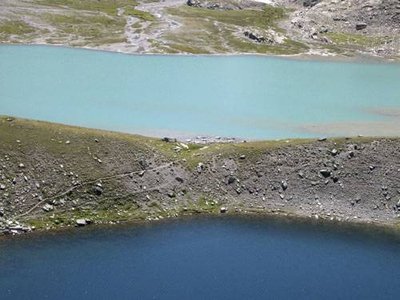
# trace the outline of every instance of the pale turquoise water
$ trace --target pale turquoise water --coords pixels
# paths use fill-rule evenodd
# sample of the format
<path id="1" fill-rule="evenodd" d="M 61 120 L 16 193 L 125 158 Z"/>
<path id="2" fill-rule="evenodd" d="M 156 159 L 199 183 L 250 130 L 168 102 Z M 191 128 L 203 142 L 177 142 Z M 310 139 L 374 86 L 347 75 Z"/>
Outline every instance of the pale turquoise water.
<path id="1" fill-rule="evenodd" d="M 381 127 L 400 130 L 398 119 L 384 116 L 381 108 L 391 108 L 396 114 L 400 114 L 400 64 L 341 63 L 337 62 L 301 61 L 268 57 L 193 57 L 171 56 L 136 56 L 84 50 L 37 46 L 0 46 L 0 114 L 4 114 L 76 125 L 122 131 L 164 135 L 166 132 L 261 138 L 303 137 L 318 135 L 339 135 L 352 134 L 356 131 L 365 134 L 372 134 Z"/>

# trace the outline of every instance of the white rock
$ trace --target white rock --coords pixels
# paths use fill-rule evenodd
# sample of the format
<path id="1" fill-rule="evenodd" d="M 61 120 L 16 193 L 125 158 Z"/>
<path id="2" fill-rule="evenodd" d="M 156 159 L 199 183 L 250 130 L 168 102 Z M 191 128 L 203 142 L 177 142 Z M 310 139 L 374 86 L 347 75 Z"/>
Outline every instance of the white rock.
<path id="1" fill-rule="evenodd" d="M 76 221 L 76 225 L 79 226 L 86 226 L 88 224 L 86 219 L 77 219 Z"/>

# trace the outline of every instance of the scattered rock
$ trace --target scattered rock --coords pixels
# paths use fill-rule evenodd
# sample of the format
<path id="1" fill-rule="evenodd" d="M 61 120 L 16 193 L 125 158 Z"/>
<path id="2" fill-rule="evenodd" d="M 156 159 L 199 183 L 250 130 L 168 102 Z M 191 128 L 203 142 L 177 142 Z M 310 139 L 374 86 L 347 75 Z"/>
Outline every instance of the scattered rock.
<path id="1" fill-rule="evenodd" d="M 236 182 L 236 178 L 233 176 L 229 176 L 228 179 L 228 184 L 232 184 Z"/>
<path id="2" fill-rule="evenodd" d="M 184 179 L 178 176 L 174 179 L 180 183 L 183 183 L 184 181 Z"/>
<path id="3" fill-rule="evenodd" d="M 256 35 L 255 33 L 247 31 L 245 31 L 244 34 L 244 36 L 258 43 L 261 43 L 266 42 L 266 38 L 262 36 Z"/>
<path id="4" fill-rule="evenodd" d="M 334 16 L 333 19 L 333 21 L 341 21 L 346 22 L 349 20 L 344 16 Z"/>
<path id="5" fill-rule="evenodd" d="M 183 143 L 179 143 L 180 147 L 181 147 L 186 150 L 189 150 L 189 146 L 188 145 Z"/>
<path id="6" fill-rule="evenodd" d="M 93 192 L 98 196 L 102 195 L 103 191 L 103 187 L 102 187 L 101 183 L 97 183 L 93 188 Z"/>
<path id="7" fill-rule="evenodd" d="M 204 8 L 214 10 L 240 10 L 246 8 L 262 8 L 264 7 L 264 3 L 253 1 L 232 0 L 228 1 L 218 0 L 187 0 L 186 3 L 188 6 L 193 7 Z"/>
<path id="8" fill-rule="evenodd" d="M 322 26 L 321 28 L 320 26 L 319 33 L 324 34 L 322 33 L 327 33 L 329 31 L 327 27 L 326 26 Z"/>
<path id="9" fill-rule="evenodd" d="M 139 159 L 139 163 L 140 167 L 144 170 L 147 169 L 149 165 L 148 164 L 146 160 L 145 159 L 141 159 L 140 161 Z"/>
<path id="10" fill-rule="evenodd" d="M 42 208 L 45 212 L 49 212 L 54 210 L 54 206 L 50 204 L 45 204 Z"/>
<path id="11" fill-rule="evenodd" d="M 78 227 L 82 227 L 88 225 L 88 223 L 86 219 L 78 219 L 76 220 L 76 224 Z"/>
<path id="12" fill-rule="evenodd" d="M 197 171 L 198 173 L 202 173 L 204 169 L 204 164 L 200 162 L 199 162 L 197 166 Z"/>
<path id="13" fill-rule="evenodd" d="M 319 3 L 322 0 L 304 0 L 303 2 L 303 6 L 306 7 L 312 7 Z"/>
<path id="14" fill-rule="evenodd" d="M 281 184 L 281 186 L 284 191 L 288 188 L 288 184 L 287 181 L 282 181 Z"/>
<path id="15" fill-rule="evenodd" d="M 198 0 L 187 0 L 187 2 L 186 2 L 188 6 L 195 7 L 199 7 L 201 6 L 201 2 Z"/>
<path id="16" fill-rule="evenodd" d="M 161 139 L 163 140 L 161 141 L 163 141 L 167 143 L 171 143 L 176 142 L 178 141 L 174 138 L 165 137 Z"/>
<path id="17" fill-rule="evenodd" d="M 335 184 L 336 183 L 339 181 L 339 177 L 335 175 L 332 176 L 332 180 Z"/>
<path id="18" fill-rule="evenodd" d="M 323 177 L 327 178 L 331 176 L 331 171 L 327 169 L 322 169 L 321 171 L 320 169 L 320 173 Z"/>
<path id="19" fill-rule="evenodd" d="M 396 204 L 396 207 L 400 209 L 400 198 Z"/>
<path id="20" fill-rule="evenodd" d="M 367 26 L 367 24 L 362 22 L 358 23 L 355 25 L 356 30 L 362 30 L 366 28 Z"/>
<path id="21" fill-rule="evenodd" d="M 25 165 L 23 163 L 19 163 L 18 167 L 22 169 L 23 168 L 25 168 Z"/>

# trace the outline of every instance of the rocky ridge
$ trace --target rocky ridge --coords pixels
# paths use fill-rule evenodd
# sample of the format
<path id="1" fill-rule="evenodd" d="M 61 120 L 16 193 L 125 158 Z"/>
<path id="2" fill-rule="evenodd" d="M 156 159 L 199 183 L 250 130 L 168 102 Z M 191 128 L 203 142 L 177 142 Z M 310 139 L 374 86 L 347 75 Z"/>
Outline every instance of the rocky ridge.
<path id="1" fill-rule="evenodd" d="M 400 52 L 400 1 L 396 0 L 389 0 L 385 1 L 379 0 L 358 0 L 310 1 L 276 0 L 277 4 L 289 7 L 293 7 L 294 11 L 290 15 L 288 19 L 282 22 L 281 26 L 288 30 L 288 35 L 292 38 L 309 43 L 320 43 L 341 48 L 342 51 L 349 52 L 356 50 L 360 54 L 370 54 L 378 56 L 398 56 Z"/>
<path id="2" fill-rule="evenodd" d="M 29 231 L 34 228 L 47 229 L 74 226 L 85 226 L 91 223 L 110 224 L 133 220 L 156 220 L 200 213 L 249 214 L 277 214 L 345 222 L 373 223 L 395 226 L 399 223 L 400 207 L 400 141 L 395 138 L 360 138 L 201 144 L 184 143 L 170 138 L 162 140 L 9 118 L 0 118 L 0 227 L 2 232 L 14 234 Z"/>

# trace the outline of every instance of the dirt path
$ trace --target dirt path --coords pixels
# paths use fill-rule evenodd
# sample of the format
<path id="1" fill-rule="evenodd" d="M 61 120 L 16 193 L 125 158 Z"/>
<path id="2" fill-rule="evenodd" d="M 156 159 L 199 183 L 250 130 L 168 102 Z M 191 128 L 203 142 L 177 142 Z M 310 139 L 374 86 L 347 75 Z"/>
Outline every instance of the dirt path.
<path id="1" fill-rule="evenodd" d="M 171 31 L 181 26 L 182 25 L 172 18 L 163 11 L 167 8 L 184 5 L 186 1 L 182 0 L 165 0 L 163 1 L 146 3 L 142 3 L 136 7 L 139 10 L 147 12 L 151 14 L 156 18 L 156 22 L 142 21 L 138 18 L 130 16 L 127 19 L 127 24 L 125 28 L 125 34 L 128 44 L 135 49 L 135 52 L 142 53 L 150 52 L 153 49 L 152 40 L 160 44 L 162 35 L 166 32 Z"/>
<path id="2" fill-rule="evenodd" d="M 121 178 L 141 173 L 143 171 L 134 171 L 130 172 L 125 172 L 121 174 L 118 174 L 101 178 L 94 180 L 83 182 L 55 195 L 49 197 L 42 200 L 29 209 L 25 212 L 15 217 L 15 219 L 18 219 L 23 217 L 31 213 L 36 209 L 47 202 L 53 199 L 55 199 L 66 195 L 70 193 L 75 190 L 84 186 L 91 185 L 96 183 L 111 180 L 109 179 Z M 173 163 L 168 163 L 161 165 L 151 169 L 145 171 L 156 171 L 170 167 Z M 160 186 L 153 187 L 152 189 L 155 189 L 160 188 L 161 184 Z M 141 193 L 144 191 L 139 191 L 141 192 L 135 192 L 137 193 Z M 148 189 L 147 192 L 149 191 Z"/>

